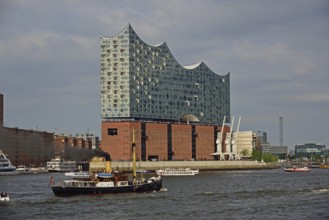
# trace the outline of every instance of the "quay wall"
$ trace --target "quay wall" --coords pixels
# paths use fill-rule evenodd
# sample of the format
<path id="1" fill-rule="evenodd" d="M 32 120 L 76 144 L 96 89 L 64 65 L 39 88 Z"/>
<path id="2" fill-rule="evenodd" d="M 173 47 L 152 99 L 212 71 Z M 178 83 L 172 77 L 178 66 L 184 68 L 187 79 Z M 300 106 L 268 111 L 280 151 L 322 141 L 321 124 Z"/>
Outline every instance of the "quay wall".
<path id="1" fill-rule="evenodd" d="M 136 162 L 137 169 L 139 168 L 147 170 L 152 170 L 168 168 L 185 168 L 198 169 L 201 171 L 205 171 L 228 170 L 240 170 L 263 169 L 272 169 L 280 167 L 277 163 L 269 163 L 254 161 L 246 161 L 240 160 L 238 161 L 146 161 Z M 132 171 L 132 161 L 111 161 L 112 170 Z"/>

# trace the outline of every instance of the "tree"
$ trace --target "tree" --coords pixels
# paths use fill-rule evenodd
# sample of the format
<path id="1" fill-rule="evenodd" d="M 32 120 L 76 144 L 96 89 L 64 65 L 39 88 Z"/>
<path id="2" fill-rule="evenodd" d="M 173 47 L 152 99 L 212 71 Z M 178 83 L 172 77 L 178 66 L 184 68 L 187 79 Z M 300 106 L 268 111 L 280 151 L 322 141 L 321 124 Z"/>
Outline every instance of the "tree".
<path id="1" fill-rule="evenodd" d="M 252 159 L 254 160 L 261 161 L 262 159 L 262 155 L 261 151 L 257 149 L 253 149 L 252 154 Z"/>
<path id="2" fill-rule="evenodd" d="M 247 157 L 245 156 L 249 155 L 249 151 L 247 149 L 243 149 L 241 152 L 242 157 Z"/>
<path id="3" fill-rule="evenodd" d="M 269 153 L 264 153 L 262 156 L 263 161 L 267 163 L 272 162 L 274 162 L 278 160 L 279 159 L 275 156 Z"/>

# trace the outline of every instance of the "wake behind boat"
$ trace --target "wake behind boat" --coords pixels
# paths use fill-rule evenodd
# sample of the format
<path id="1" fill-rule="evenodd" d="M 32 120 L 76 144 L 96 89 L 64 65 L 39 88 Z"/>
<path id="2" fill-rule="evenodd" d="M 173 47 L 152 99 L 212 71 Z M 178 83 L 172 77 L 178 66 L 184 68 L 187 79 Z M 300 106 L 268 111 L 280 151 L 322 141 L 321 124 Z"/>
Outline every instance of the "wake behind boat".
<path id="1" fill-rule="evenodd" d="M 199 170 L 197 169 L 193 170 L 189 168 L 168 168 L 164 169 L 156 170 L 156 173 L 160 176 L 191 176 L 199 174 Z"/>
<path id="2" fill-rule="evenodd" d="M 11 161 L 10 161 L 2 151 L 1 149 L 0 152 L 0 175 L 2 175 L 15 174 L 16 172 L 16 167 L 12 165 Z"/>

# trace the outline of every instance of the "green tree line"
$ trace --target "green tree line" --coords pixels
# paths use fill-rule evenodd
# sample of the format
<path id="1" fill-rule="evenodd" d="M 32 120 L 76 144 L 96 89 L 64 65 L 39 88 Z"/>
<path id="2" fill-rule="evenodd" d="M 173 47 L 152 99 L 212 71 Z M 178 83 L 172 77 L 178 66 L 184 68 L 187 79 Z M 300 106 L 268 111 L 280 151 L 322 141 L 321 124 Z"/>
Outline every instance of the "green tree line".
<path id="1" fill-rule="evenodd" d="M 253 160 L 262 161 L 262 160 L 267 163 L 271 162 L 275 162 L 278 161 L 278 157 L 273 155 L 270 153 L 263 153 L 259 150 L 258 149 L 254 149 L 252 152 L 252 158 Z"/>

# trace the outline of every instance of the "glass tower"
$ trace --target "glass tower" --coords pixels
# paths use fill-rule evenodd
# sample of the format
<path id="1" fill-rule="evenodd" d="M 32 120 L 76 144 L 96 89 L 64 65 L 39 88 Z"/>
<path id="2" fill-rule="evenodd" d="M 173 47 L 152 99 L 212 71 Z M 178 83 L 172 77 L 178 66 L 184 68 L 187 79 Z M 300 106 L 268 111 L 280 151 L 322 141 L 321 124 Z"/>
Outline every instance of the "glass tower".
<path id="1" fill-rule="evenodd" d="M 183 116 L 188 114 L 194 116 L 201 124 L 211 124 L 216 125 L 222 122 L 224 115 L 230 118 L 230 73 L 221 76 L 213 72 L 202 62 L 192 66 L 183 66 L 178 63 L 170 51 L 166 43 L 155 46 L 151 46 L 142 41 L 132 28 L 129 23 L 120 33 L 112 37 L 101 36 L 100 42 L 101 50 L 101 116 L 103 120 L 147 120 L 178 121 Z"/>

